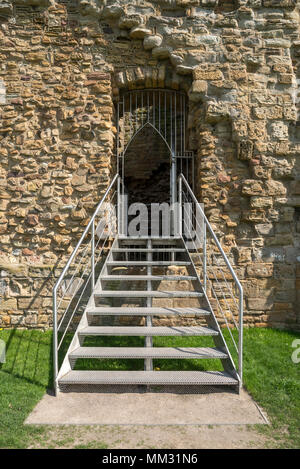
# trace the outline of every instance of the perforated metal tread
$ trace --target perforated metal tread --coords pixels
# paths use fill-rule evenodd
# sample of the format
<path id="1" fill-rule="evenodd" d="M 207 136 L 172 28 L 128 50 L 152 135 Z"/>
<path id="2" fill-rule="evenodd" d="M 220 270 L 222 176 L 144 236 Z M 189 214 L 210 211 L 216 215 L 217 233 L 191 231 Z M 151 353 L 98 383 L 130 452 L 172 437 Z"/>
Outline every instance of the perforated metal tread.
<path id="1" fill-rule="evenodd" d="M 164 252 L 171 253 L 175 253 L 186 252 L 186 250 L 182 248 L 154 248 L 156 247 L 150 248 L 128 248 L 125 246 L 121 248 L 114 248 L 113 247 L 112 252 L 121 253 L 166 253 Z"/>
<path id="2" fill-rule="evenodd" d="M 207 347 L 201 348 L 194 348 L 178 347 L 174 348 L 164 347 L 80 347 L 69 354 L 69 358 L 73 359 L 78 358 L 129 358 L 138 359 L 153 358 L 182 359 L 211 359 L 215 358 L 220 359 L 224 359 L 228 357 L 227 354 L 216 348 L 211 348 Z"/>
<path id="3" fill-rule="evenodd" d="M 191 262 L 187 261 L 179 261 L 175 260 L 165 261 L 128 261 L 125 260 L 121 261 L 107 261 L 106 265 L 111 267 L 118 266 L 122 266 L 126 265 L 131 266 L 143 266 L 141 267 L 150 266 L 167 266 L 171 265 L 176 266 L 186 266 L 191 264 Z"/>
<path id="4" fill-rule="evenodd" d="M 178 246 L 178 242 L 181 241 L 182 237 L 180 236 L 158 236 L 160 237 L 152 236 L 146 236 L 132 237 L 123 235 L 119 235 L 118 238 L 120 242 L 121 240 L 121 244 L 126 244 L 143 243 L 147 240 L 150 240 L 155 243 L 156 242 L 160 244 L 171 243 Z"/>
<path id="5" fill-rule="evenodd" d="M 190 281 L 193 280 L 197 280 L 197 277 L 193 276 L 177 275 L 179 276 L 165 275 L 104 275 L 100 277 L 101 282 L 102 281 L 111 281 L 109 280 L 116 281 L 118 280 L 123 281 L 145 281 L 149 280 L 154 281 L 161 281 L 165 280 L 170 281 L 179 281 L 186 280 Z"/>
<path id="6" fill-rule="evenodd" d="M 211 328 L 203 326 L 195 326 L 191 327 L 185 326 L 172 326 L 168 327 L 164 326 L 153 327 L 133 326 L 88 326 L 78 332 L 80 336 L 129 336 L 217 336 L 219 332 Z"/>
<path id="7" fill-rule="evenodd" d="M 195 297 L 202 297 L 204 293 L 192 291 L 161 291 L 153 290 L 155 291 L 137 290 L 127 290 L 123 291 L 119 290 L 102 290 L 98 291 L 94 291 L 94 298 L 109 297 L 119 297 L 123 298 L 134 297 L 172 298 L 177 298 L 188 297 L 186 298 Z"/>
<path id="8" fill-rule="evenodd" d="M 155 385 L 237 385 L 239 381 L 228 373 L 219 371 L 95 371 L 82 370 L 78 371 L 71 371 L 59 379 L 59 385 L 84 384 L 132 384 Z"/>
<path id="9" fill-rule="evenodd" d="M 96 307 L 88 308 L 87 311 L 88 315 L 108 315 L 131 316 L 161 316 L 180 315 L 184 316 L 191 315 L 197 315 L 206 316 L 211 314 L 209 310 L 198 308 L 187 308 L 148 307 L 112 307 L 106 306 L 104 307 Z"/>

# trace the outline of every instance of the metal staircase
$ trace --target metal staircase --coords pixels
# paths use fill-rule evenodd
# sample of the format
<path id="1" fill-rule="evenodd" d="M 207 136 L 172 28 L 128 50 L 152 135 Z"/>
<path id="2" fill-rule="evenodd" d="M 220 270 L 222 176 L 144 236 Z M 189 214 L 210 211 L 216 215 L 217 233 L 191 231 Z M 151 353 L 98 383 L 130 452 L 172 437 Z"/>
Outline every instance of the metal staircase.
<path id="1" fill-rule="evenodd" d="M 54 373 L 56 391 L 64 391 L 75 385 L 83 387 L 93 385 L 140 385 L 233 386 L 240 390 L 242 382 L 242 289 L 227 257 L 195 197 L 183 176 L 179 177 L 179 228 L 174 235 L 167 238 L 156 237 L 134 238 L 118 233 L 117 226 L 120 177 L 116 175 L 80 239 L 54 288 Z M 184 231 L 184 223 L 189 223 L 187 217 L 194 218 L 192 225 L 200 222 L 196 215 L 195 204 L 197 210 L 201 209 L 201 234 L 195 232 L 192 239 L 187 240 Z M 128 366 L 126 370 L 119 367 L 103 369 L 102 362 L 124 360 L 130 361 L 143 360 L 143 369 Z M 154 345 L 157 337 L 185 337 L 185 345 L 171 347 Z M 235 363 L 221 329 L 222 325 L 227 326 L 237 358 Z M 141 346 L 122 346 L 122 337 L 127 338 L 126 345 L 132 337 L 140 338 Z M 210 369 L 201 369 L 201 360 L 213 360 Z M 189 366 L 178 371 L 178 360 L 188 360 Z M 155 360 L 171 363 L 164 369 L 155 366 Z M 222 370 L 214 371 L 215 360 L 220 361 Z M 201 341 L 211 339 L 211 346 L 202 346 Z M 185 205 L 189 200 L 193 208 L 185 211 Z M 172 360 L 176 360 L 177 365 L 172 371 Z M 190 339 L 192 346 L 185 346 Z"/>

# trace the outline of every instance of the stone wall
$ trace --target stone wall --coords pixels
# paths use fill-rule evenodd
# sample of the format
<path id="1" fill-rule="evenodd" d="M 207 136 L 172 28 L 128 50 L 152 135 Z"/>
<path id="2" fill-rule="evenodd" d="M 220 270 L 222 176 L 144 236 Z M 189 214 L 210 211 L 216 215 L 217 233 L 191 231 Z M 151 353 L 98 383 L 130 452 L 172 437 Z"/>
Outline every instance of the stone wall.
<path id="1" fill-rule="evenodd" d="M 61 0 L 1 0 L 0 5 L 0 258 L 1 280 L 0 327 L 20 326 L 45 328 L 51 325 L 51 288 L 115 171 L 115 150 L 116 118 L 114 105 L 124 90 L 161 87 L 184 90 L 189 98 L 188 149 L 195 151 L 197 197 L 205 204 L 206 212 L 235 266 L 245 288 L 245 320 L 250 325 L 267 325 L 300 329 L 300 132 L 298 122 L 298 85 L 300 69 L 299 7 L 295 0 L 157 0 L 147 1 Z"/>

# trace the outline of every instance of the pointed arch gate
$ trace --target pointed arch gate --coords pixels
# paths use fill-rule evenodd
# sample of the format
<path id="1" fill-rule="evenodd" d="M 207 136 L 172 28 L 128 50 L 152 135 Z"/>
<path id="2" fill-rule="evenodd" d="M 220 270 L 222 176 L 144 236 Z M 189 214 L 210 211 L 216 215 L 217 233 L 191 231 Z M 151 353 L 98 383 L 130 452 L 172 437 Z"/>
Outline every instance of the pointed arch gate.
<path id="1" fill-rule="evenodd" d="M 170 203 L 173 204 L 177 201 L 177 177 L 182 173 L 193 188 L 194 184 L 194 157 L 193 152 L 186 150 L 187 121 L 187 105 L 185 93 L 176 90 L 160 89 L 144 89 L 142 90 L 133 90 L 123 93 L 117 105 L 117 168 L 123 182 L 125 178 L 126 158 L 126 152 L 137 136 L 147 127 L 152 128 L 154 132 L 158 134 L 169 150 L 170 158 L 170 174 L 169 178 L 170 196 Z M 124 184 L 119 187 L 119 195 L 124 195 L 125 189 Z M 121 207 L 122 219 L 127 208 Z"/>

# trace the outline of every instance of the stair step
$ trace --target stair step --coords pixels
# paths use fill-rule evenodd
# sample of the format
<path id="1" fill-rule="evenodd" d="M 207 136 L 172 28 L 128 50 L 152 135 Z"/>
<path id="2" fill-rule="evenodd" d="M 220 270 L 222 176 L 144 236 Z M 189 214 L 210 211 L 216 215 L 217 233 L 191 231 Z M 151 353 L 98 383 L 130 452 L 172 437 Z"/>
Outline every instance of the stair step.
<path id="1" fill-rule="evenodd" d="M 118 280 L 127 281 L 145 281 L 149 280 L 154 281 L 161 281 L 165 280 L 170 281 L 176 281 L 189 280 L 187 281 L 197 280 L 197 277 L 193 276 L 185 276 L 181 275 L 175 276 L 169 275 L 104 275 L 100 277 L 101 282 L 102 281 L 110 281 L 110 280 L 114 281 Z"/>
<path id="2" fill-rule="evenodd" d="M 112 252 L 121 253 L 153 253 L 151 252 L 158 253 L 166 253 L 164 252 L 171 253 L 179 253 L 186 252 L 186 250 L 182 248 L 130 248 L 125 247 L 121 248 L 116 248 L 112 249 Z"/>
<path id="3" fill-rule="evenodd" d="M 83 337 L 88 336 L 217 336 L 219 332 L 209 327 L 201 326 L 172 326 L 168 327 L 164 326 L 153 327 L 133 326 L 88 326 L 78 332 L 79 336 Z"/>
<path id="4" fill-rule="evenodd" d="M 201 348 L 189 348 L 179 347 L 175 348 L 163 347 L 80 347 L 69 354 L 69 359 L 91 358 L 123 358 L 144 359 L 149 358 L 156 359 L 160 358 L 173 359 L 224 359 L 228 357 L 227 354 L 216 348 L 211 348 L 207 347 Z"/>
<path id="5" fill-rule="evenodd" d="M 137 290 L 124 290 L 126 291 L 118 290 L 103 290 L 100 292 L 94 292 L 94 298 L 113 297 L 124 298 L 135 297 L 168 298 L 184 298 L 199 297 L 203 297 L 203 293 L 199 292 L 191 291 L 161 291 L 153 290 L 155 291 Z"/>
<path id="6" fill-rule="evenodd" d="M 108 315 L 131 316 L 158 316 L 162 315 L 166 316 L 177 315 L 197 315 L 206 316 L 211 314 L 209 310 L 205 310 L 200 308 L 188 308 L 156 307 L 112 307 L 106 306 L 104 307 L 91 307 L 86 310 L 89 315 L 102 315 L 106 316 Z"/>
<path id="7" fill-rule="evenodd" d="M 122 385 L 126 384 L 139 385 L 203 385 L 237 385 L 239 381 L 228 373 L 217 371 L 94 371 L 83 370 L 79 371 L 70 371 L 59 379 L 59 385 L 84 384 L 93 384 L 97 385 L 106 384 L 118 384 Z"/>
<path id="8" fill-rule="evenodd" d="M 171 261 L 173 260 L 167 261 L 129 261 L 123 260 L 125 261 L 109 261 L 105 264 L 110 267 L 121 266 L 139 266 L 143 267 L 150 266 L 167 266 L 171 265 L 178 266 L 186 266 L 191 264 L 191 262 L 187 261 L 176 261 L 178 260 Z"/>
<path id="9" fill-rule="evenodd" d="M 121 242 L 123 244 L 131 244 L 140 243 L 142 244 L 146 242 L 144 241 L 150 240 L 150 241 L 162 244 L 168 244 L 170 243 L 174 245 L 178 245 L 178 241 L 182 239 L 181 236 L 165 236 L 167 237 L 161 236 L 158 237 L 150 236 L 130 237 L 128 236 L 119 235 L 118 238 Z"/>

